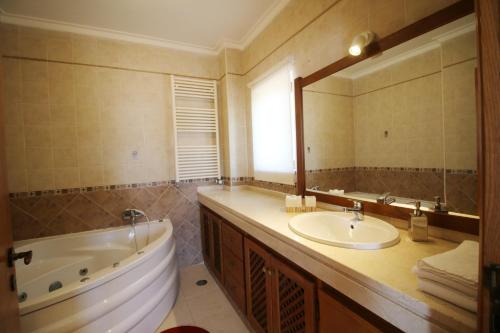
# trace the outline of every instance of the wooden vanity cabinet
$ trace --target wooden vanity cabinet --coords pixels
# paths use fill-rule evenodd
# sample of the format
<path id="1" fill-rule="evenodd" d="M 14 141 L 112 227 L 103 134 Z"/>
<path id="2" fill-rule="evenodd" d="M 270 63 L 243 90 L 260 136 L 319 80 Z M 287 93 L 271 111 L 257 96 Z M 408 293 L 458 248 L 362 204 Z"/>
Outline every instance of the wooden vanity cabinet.
<path id="1" fill-rule="evenodd" d="M 232 227 L 227 223 L 222 223 L 223 265 L 223 283 L 226 290 L 234 302 L 243 313 L 246 313 L 245 282 L 244 272 L 243 239 L 243 235 L 237 230 Z"/>
<path id="2" fill-rule="evenodd" d="M 222 219 L 204 207 L 200 211 L 200 219 L 202 242 L 202 249 L 204 260 L 208 267 L 216 276 L 221 281 L 223 280 L 222 269 Z"/>
<path id="3" fill-rule="evenodd" d="M 344 295 L 305 272 L 263 245 L 247 236 L 233 225 L 202 205 L 200 218 L 203 256 L 207 267 L 214 275 L 233 302 L 245 316 L 256 333 L 296 333 L 377 332 L 402 332 Z"/>
<path id="4" fill-rule="evenodd" d="M 202 246 L 203 257 L 207 267 L 224 287 L 227 293 L 242 312 L 245 313 L 246 308 L 243 254 L 243 235 L 222 218 L 205 207 L 203 205 L 200 209 L 200 219 Z"/>
<path id="5" fill-rule="evenodd" d="M 280 259 L 268 252 L 268 250 L 252 240 L 245 238 L 244 242 L 247 298 L 247 318 L 255 331 L 261 333 L 301 332 L 310 333 L 315 332 L 315 287 L 314 283 Z"/>

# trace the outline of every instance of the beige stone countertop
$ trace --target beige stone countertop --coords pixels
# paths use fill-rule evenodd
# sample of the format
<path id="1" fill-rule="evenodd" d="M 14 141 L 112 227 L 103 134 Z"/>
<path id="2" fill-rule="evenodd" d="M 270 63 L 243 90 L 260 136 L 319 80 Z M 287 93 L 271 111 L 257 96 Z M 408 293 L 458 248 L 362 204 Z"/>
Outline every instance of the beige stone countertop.
<path id="1" fill-rule="evenodd" d="M 245 186 L 233 187 L 229 190 L 220 186 L 208 186 L 198 188 L 198 196 L 200 203 L 211 209 L 263 243 L 317 277 L 404 331 L 415 332 L 444 332 L 448 331 L 467 332 L 475 332 L 476 318 L 475 314 L 417 290 L 417 278 L 411 270 L 419 259 L 449 250 L 457 246 L 455 243 L 431 237 L 429 242 L 421 243 L 411 241 L 406 230 L 398 229 L 402 240 L 392 247 L 376 250 L 367 250 L 347 249 L 319 243 L 306 239 L 292 232 L 288 226 L 289 220 L 298 213 L 286 213 L 284 209 L 284 194 Z"/>

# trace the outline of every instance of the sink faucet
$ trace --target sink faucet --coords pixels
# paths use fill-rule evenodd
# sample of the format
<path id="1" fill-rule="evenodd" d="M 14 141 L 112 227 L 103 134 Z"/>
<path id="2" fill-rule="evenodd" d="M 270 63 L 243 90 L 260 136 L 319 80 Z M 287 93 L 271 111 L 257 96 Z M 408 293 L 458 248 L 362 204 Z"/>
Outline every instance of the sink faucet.
<path id="1" fill-rule="evenodd" d="M 349 208 L 350 207 L 346 207 L 345 210 L 346 212 L 350 211 L 353 212 L 357 221 L 362 221 L 364 218 L 364 210 L 363 203 L 359 201 L 353 200 L 353 207 Z"/>
<path id="2" fill-rule="evenodd" d="M 384 193 L 376 199 L 377 203 L 389 205 L 397 200 L 393 197 L 389 197 L 390 193 L 391 192 L 386 192 Z"/>

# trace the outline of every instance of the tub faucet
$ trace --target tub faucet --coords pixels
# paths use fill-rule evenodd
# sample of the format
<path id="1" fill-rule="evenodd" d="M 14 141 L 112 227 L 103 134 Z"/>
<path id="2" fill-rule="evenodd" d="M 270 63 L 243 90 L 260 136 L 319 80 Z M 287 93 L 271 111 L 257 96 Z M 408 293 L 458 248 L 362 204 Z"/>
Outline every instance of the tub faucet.
<path id="1" fill-rule="evenodd" d="M 347 212 L 349 211 L 353 212 L 357 221 L 362 221 L 364 218 L 364 210 L 363 203 L 359 201 L 355 200 L 353 200 L 353 207 L 345 207 L 345 211 Z"/>
<path id="2" fill-rule="evenodd" d="M 129 219 L 131 223 L 134 224 L 136 218 L 139 217 L 145 216 L 145 214 L 143 211 L 136 209 L 125 209 L 122 213 L 122 219 L 126 221 L 129 221 Z"/>
<path id="3" fill-rule="evenodd" d="M 386 192 L 379 196 L 376 201 L 381 204 L 389 205 L 397 200 L 393 197 L 389 197 L 390 193 L 391 192 Z"/>

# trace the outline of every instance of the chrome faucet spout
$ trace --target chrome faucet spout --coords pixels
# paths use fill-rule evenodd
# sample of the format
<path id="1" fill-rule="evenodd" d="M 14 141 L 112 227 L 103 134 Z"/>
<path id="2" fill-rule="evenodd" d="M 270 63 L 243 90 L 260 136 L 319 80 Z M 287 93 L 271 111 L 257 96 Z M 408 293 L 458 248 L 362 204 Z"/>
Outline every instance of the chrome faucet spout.
<path id="1" fill-rule="evenodd" d="M 353 212 L 356 220 L 361 221 L 364 219 L 364 207 L 362 202 L 354 200 L 353 203 L 353 207 L 346 207 L 345 210 L 347 212 Z"/>
<path id="2" fill-rule="evenodd" d="M 385 192 L 376 199 L 377 203 L 388 205 L 395 202 L 397 200 L 393 197 L 389 197 L 390 193 L 391 192 Z"/>

